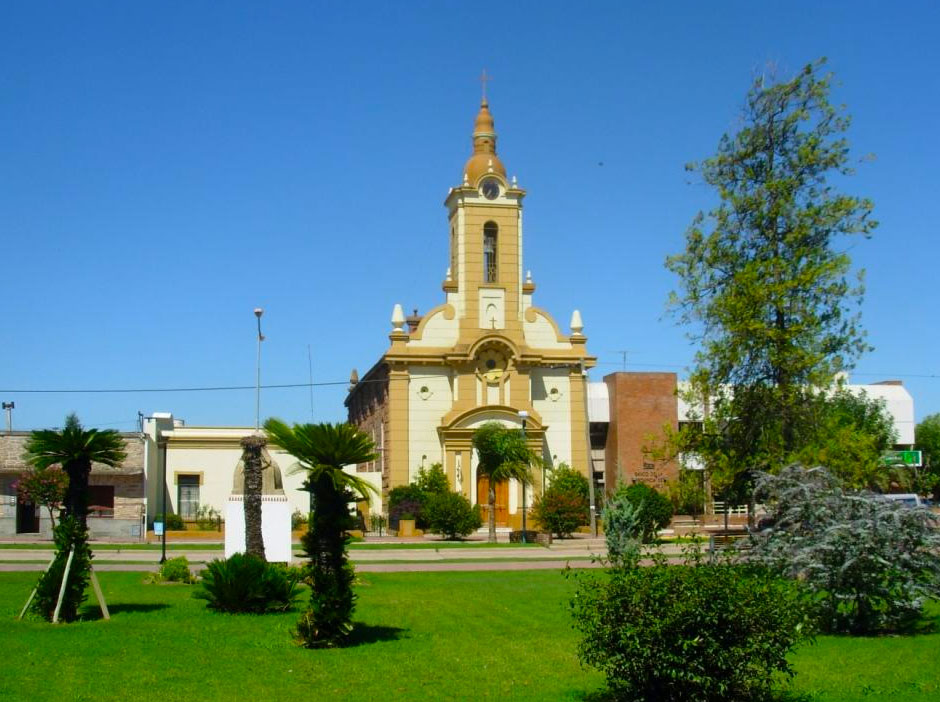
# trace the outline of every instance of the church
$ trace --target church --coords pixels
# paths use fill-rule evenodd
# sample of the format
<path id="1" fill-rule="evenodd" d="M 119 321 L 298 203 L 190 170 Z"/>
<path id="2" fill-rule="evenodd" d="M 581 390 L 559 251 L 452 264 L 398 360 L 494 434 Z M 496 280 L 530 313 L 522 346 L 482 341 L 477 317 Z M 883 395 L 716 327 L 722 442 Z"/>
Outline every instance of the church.
<path id="1" fill-rule="evenodd" d="M 453 488 L 474 503 L 487 504 L 487 483 L 476 474 L 476 456 L 471 444 L 474 429 L 493 420 L 524 430 L 529 447 L 551 467 L 564 462 L 588 476 L 590 455 L 587 407 L 588 371 L 597 360 L 588 354 L 579 310 L 572 311 L 569 334 L 564 334 L 550 314 L 534 305 L 535 284 L 523 264 L 523 201 L 526 193 L 508 173 L 497 153 L 497 136 L 493 117 L 484 96 L 475 121 L 471 153 L 458 184 L 450 188 L 445 199 L 447 229 L 442 228 L 440 243 L 428 242 L 442 257 L 444 303 L 422 315 L 405 316 L 400 304 L 394 304 L 388 349 L 360 379 L 354 371 L 346 404 L 349 421 L 373 437 L 380 457 L 373 463 L 357 466 L 358 472 L 380 474 L 383 499 L 391 488 L 410 483 L 421 468 L 441 463 Z M 519 527 L 523 502 L 522 485 L 509 483 L 497 486 L 496 518 L 500 526 Z M 544 475 L 535 474 L 527 502 L 544 487 Z"/>

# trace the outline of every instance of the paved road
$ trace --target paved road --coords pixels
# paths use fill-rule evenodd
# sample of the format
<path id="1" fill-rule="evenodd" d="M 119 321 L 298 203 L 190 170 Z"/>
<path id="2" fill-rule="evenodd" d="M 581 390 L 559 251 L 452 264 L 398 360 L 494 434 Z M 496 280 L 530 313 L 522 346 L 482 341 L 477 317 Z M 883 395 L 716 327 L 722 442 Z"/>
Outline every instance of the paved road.
<path id="1" fill-rule="evenodd" d="M 538 570 L 562 569 L 569 564 L 574 568 L 588 568 L 600 566 L 590 558 L 606 555 L 605 543 L 599 539 L 582 539 L 570 541 L 558 542 L 547 548 L 490 548 L 378 549 L 372 550 L 350 549 L 350 557 L 360 572 L 404 572 Z M 160 550 L 95 550 L 95 567 L 97 571 L 153 572 L 159 569 Z M 0 548 L 0 572 L 31 571 L 43 571 L 53 553 L 48 549 L 4 549 Z M 191 549 L 167 551 L 168 557 L 186 556 L 195 572 L 203 569 L 208 561 L 223 555 L 219 544 L 195 545 Z M 682 549 L 677 544 L 659 547 L 665 554 L 676 554 Z M 296 553 L 292 564 L 300 565 L 305 561 Z"/>

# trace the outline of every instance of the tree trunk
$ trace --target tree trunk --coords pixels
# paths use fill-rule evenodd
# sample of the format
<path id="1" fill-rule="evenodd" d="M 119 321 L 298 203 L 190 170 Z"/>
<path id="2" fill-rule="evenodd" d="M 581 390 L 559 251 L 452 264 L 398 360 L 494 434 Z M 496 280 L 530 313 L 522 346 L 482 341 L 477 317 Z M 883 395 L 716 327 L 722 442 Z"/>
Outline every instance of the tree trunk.
<path id="1" fill-rule="evenodd" d="M 69 478 L 65 499 L 65 516 L 70 516 L 77 520 L 83 528 L 87 528 L 87 510 L 89 477 L 91 468 L 90 461 L 69 461 L 63 467 Z"/>
<path id="2" fill-rule="evenodd" d="M 262 436 L 253 435 L 243 438 L 240 443 L 243 448 L 242 458 L 244 465 L 244 511 L 246 542 L 246 553 L 257 556 L 265 561 L 265 551 L 262 532 L 262 450 L 266 443 L 266 439 Z"/>
<path id="3" fill-rule="evenodd" d="M 495 484 L 491 478 L 488 482 L 489 519 L 488 520 L 489 531 L 488 540 L 492 543 L 496 543 L 496 521 L 495 517 L 496 497 Z"/>

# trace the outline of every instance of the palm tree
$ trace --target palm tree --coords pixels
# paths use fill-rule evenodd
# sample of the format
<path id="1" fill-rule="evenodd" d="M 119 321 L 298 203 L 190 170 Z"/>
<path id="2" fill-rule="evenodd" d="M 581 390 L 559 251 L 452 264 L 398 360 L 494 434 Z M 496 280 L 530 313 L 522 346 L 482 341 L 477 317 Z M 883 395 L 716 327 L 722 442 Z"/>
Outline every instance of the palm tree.
<path id="1" fill-rule="evenodd" d="M 266 443 L 266 437 L 259 435 L 250 435 L 242 439 L 240 443 L 243 449 L 242 461 L 244 467 L 243 504 L 245 523 L 246 545 L 245 552 L 265 560 L 265 551 L 262 527 L 262 476 L 263 462 L 262 452 Z"/>
<path id="2" fill-rule="evenodd" d="M 472 438 L 472 443 L 478 454 L 477 475 L 488 478 L 489 524 L 489 542 L 496 542 L 495 508 L 496 496 L 495 484 L 515 478 L 524 485 L 532 483 L 529 468 L 533 456 L 526 446 L 525 440 L 521 430 L 511 429 L 497 422 L 487 422 L 475 431 Z"/>
<path id="3" fill-rule="evenodd" d="M 51 430 L 41 430 L 32 432 L 25 445 L 26 461 L 40 470 L 59 464 L 69 477 L 64 501 L 65 517 L 74 517 L 83 528 L 87 527 L 87 494 L 92 463 L 99 463 L 114 467 L 120 466 L 126 457 L 125 444 L 119 433 L 113 430 L 84 429 L 76 415 L 72 413 L 67 416 L 62 432 Z"/>
<path id="4" fill-rule="evenodd" d="M 292 428 L 280 420 L 272 418 L 266 421 L 264 427 L 270 440 L 298 460 L 298 465 L 291 472 L 306 472 L 305 489 L 311 493 L 313 508 L 307 532 L 302 541 L 309 562 L 305 580 L 312 589 L 310 604 L 297 626 L 298 639 L 308 648 L 332 646 L 342 643 L 352 630 L 351 620 L 356 597 L 352 589 L 354 570 L 347 560 L 346 546 L 348 541 L 347 531 L 354 524 L 348 508 L 349 503 L 368 497 L 370 491 L 375 491 L 371 484 L 355 475 L 343 471 L 343 466 L 368 462 L 376 458 L 373 441 L 369 436 L 350 424 L 294 424 Z"/>
<path id="5" fill-rule="evenodd" d="M 84 599 L 90 571 L 92 555 L 87 542 L 87 500 L 89 477 L 93 462 L 118 467 L 126 457 L 124 441 L 115 430 L 84 429 L 75 413 L 68 415 L 63 431 L 43 430 L 32 432 L 25 445 L 25 459 L 40 471 L 58 463 L 69 477 L 64 502 L 65 514 L 53 531 L 57 552 L 53 562 L 39 579 L 33 606 L 41 615 L 51 620 L 61 590 L 62 598 L 60 616 L 63 621 L 71 621 L 78 617 L 78 610 Z M 68 552 L 72 552 L 72 565 L 63 584 Z"/>

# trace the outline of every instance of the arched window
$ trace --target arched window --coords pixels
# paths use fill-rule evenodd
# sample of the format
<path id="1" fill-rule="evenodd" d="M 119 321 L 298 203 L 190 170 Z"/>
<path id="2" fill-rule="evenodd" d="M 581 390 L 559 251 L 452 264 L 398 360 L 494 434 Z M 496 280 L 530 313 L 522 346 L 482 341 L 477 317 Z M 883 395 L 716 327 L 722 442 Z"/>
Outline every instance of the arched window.
<path id="1" fill-rule="evenodd" d="M 484 272 L 484 279 L 486 283 L 496 283 L 498 276 L 497 255 L 498 251 L 497 246 L 497 242 L 498 226 L 493 222 L 488 222 L 484 225 L 483 232 L 483 250 Z"/>

